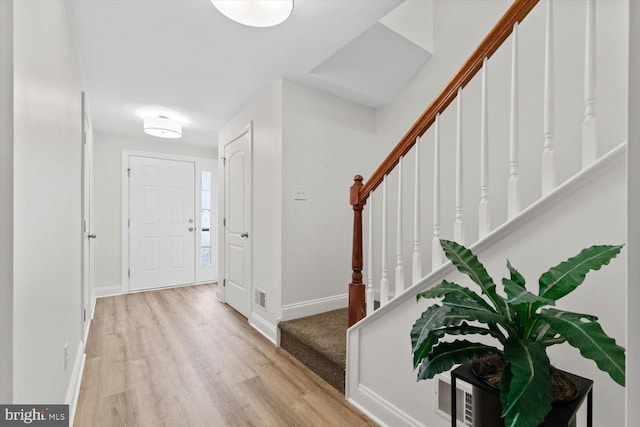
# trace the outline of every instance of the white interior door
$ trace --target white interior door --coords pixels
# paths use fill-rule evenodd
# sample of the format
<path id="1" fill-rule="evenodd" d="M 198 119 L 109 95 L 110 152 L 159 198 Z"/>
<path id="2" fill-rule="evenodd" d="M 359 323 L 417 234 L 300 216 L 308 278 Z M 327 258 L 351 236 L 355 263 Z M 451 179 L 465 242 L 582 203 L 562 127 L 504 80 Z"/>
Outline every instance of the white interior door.
<path id="1" fill-rule="evenodd" d="M 194 283 L 195 275 L 195 214 L 194 191 L 195 170 L 194 163 L 190 162 L 131 156 L 129 156 L 129 207 L 130 211 L 129 250 L 129 290 L 133 291 Z"/>
<path id="2" fill-rule="evenodd" d="M 247 318 L 250 312 L 251 290 L 251 185 L 251 133 L 249 127 L 246 132 L 226 145 L 224 149 L 225 165 L 225 217 L 226 223 L 224 244 L 225 258 L 225 301 Z"/>
<path id="3" fill-rule="evenodd" d="M 82 277 L 81 300 L 82 307 L 81 318 L 81 330 L 83 342 L 86 338 L 88 321 L 92 314 L 89 312 L 90 308 L 90 296 L 91 292 L 90 287 L 90 260 L 91 240 L 97 236 L 91 234 L 90 208 L 91 192 L 91 159 L 92 145 L 90 124 L 86 112 L 86 100 L 83 92 L 82 101 L 82 238 Z"/>

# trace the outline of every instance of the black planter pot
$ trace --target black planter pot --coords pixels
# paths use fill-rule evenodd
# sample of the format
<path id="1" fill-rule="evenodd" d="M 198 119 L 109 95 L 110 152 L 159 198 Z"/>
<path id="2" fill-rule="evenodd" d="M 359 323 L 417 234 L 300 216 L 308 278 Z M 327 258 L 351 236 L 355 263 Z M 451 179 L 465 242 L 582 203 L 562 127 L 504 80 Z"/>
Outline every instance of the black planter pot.
<path id="1" fill-rule="evenodd" d="M 473 427 L 504 427 L 504 420 L 500 418 L 502 407 L 498 390 L 479 379 L 473 374 L 469 363 L 460 366 L 451 372 L 452 382 L 452 413 L 455 413 L 456 400 L 455 385 L 456 380 L 462 380 L 472 385 L 473 401 Z M 569 402 L 554 404 L 551 411 L 539 427 L 576 427 L 576 414 L 586 397 L 588 403 L 587 412 L 587 426 L 592 427 L 592 393 L 593 381 L 565 372 L 578 388 L 577 397 Z M 452 426 L 455 427 L 455 420 L 452 420 Z"/>

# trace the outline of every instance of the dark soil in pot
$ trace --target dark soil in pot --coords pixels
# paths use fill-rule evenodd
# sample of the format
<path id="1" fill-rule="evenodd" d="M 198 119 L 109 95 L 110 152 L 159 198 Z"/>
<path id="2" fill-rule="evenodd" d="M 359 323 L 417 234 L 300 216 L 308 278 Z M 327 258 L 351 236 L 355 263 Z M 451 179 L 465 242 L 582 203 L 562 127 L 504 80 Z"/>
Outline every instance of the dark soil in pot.
<path id="1" fill-rule="evenodd" d="M 501 381 L 502 373 L 506 365 L 505 361 L 501 354 L 495 353 L 471 360 L 471 371 L 482 381 L 499 390 Z M 551 380 L 554 386 L 552 397 L 553 403 L 561 403 L 570 401 L 577 397 L 578 391 L 576 385 L 562 372 L 551 366 L 550 368 L 551 376 Z"/>

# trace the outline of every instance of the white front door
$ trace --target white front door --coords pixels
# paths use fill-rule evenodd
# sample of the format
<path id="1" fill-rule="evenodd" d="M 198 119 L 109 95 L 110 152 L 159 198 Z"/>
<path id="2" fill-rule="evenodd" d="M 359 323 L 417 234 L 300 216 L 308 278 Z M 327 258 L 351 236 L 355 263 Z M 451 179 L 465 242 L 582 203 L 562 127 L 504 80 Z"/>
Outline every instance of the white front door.
<path id="1" fill-rule="evenodd" d="M 194 163 L 190 162 L 131 156 L 129 160 L 129 172 L 130 246 L 129 250 L 130 266 L 129 291 L 133 291 L 194 283 L 195 275 L 195 217 L 194 186 L 195 172 Z"/>
<path id="2" fill-rule="evenodd" d="M 224 295 L 225 301 L 247 318 L 250 311 L 251 283 L 251 178 L 251 131 L 248 127 L 240 136 L 225 145 L 224 149 L 225 165 L 225 217 L 226 222 L 224 245 L 225 255 L 225 286 Z"/>

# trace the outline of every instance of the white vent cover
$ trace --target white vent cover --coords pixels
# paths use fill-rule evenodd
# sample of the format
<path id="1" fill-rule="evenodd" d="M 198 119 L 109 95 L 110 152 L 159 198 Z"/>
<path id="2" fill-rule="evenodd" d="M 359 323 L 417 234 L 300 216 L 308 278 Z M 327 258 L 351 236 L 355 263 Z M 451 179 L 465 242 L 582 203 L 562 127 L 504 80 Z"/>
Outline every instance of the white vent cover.
<path id="1" fill-rule="evenodd" d="M 472 387 L 467 383 L 463 381 L 456 381 L 457 394 L 456 397 L 456 413 L 457 425 L 461 427 L 468 426 L 472 426 L 473 422 Z M 440 415 L 449 420 L 451 419 L 451 385 L 449 375 L 441 375 L 436 375 L 436 397 L 437 401 L 436 412 Z"/>
<path id="2" fill-rule="evenodd" d="M 256 288 L 254 291 L 254 304 L 259 307 L 266 310 L 266 292 L 263 290 Z"/>

